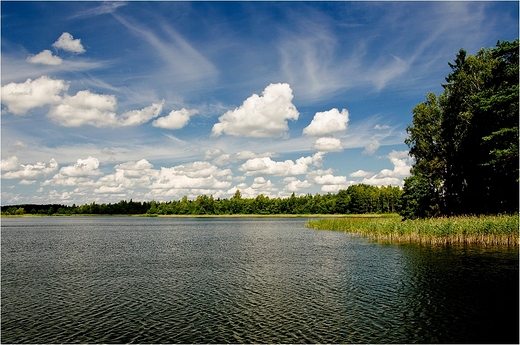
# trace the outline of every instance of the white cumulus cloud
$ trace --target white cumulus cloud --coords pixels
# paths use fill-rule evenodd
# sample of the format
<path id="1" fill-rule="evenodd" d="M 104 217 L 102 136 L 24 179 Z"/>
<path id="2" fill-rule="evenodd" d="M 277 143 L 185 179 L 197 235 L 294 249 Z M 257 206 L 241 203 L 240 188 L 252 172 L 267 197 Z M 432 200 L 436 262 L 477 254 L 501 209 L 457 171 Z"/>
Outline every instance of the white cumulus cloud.
<path id="1" fill-rule="evenodd" d="M 344 185 L 324 185 L 321 187 L 321 191 L 324 193 L 336 193 L 340 190 L 345 190 L 352 184 L 346 184 Z"/>
<path id="2" fill-rule="evenodd" d="M 362 183 L 372 185 L 376 185 L 380 186 L 385 185 L 403 185 L 403 178 L 404 178 L 410 175 L 411 163 L 411 159 L 408 155 L 408 151 L 396 151 L 394 150 L 387 155 L 387 157 L 391 162 L 394 166 L 393 170 L 387 169 L 382 169 L 379 173 L 372 176 L 368 175 L 360 182 Z M 362 177 L 360 172 L 358 177 Z"/>
<path id="3" fill-rule="evenodd" d="M 375 175 L 376 174 L 372 172 L 368 172 L 363 170 L 358 170 L 348 175 L 351 177 L 358 178 L 362 177 L 365 178 L 369 178 Z"/>
<path id="4" fill-rule="evenodd" d="M 116 97 L 113 95 L 95 94 L 88 90 L 81 90 L 75 96 L 65 95 L 62 101 L 58 104 L 52 107 L 48 114 L 49 117 L 60 125 L 68 127 L 78 127 L 84 125 L 91 125 L 97 127 L 109 127 L 132 126 L 140 125 L 159 115 L 161 113 L 164 102 L 153 104 L 140 110 L 135 110 L 126 112 L 119 116 L 116 115 L 117 103 Z"/>
<path id="5" fill-rule="evenodd" d="M 142 159 L 136 162 L 132 161 L 128 162 L 117 165 L 114 167 L 118 172 L 121 171 L 125 177 L 138 178 L 142 176 L 146 173 L 149 173 L 154 166 L 145 159 Z"/>
<path id="6" fill-rule="evenodd" d="M 43 51 L 35 55 L 31 55 L 27 57 L 27 61 L 30 63 L 36 64 L 55 65 L 61 65 L 63 62 L 63 60 L 57 56 L 54 56 L 50 50 L 43 50 Z"/>
<path id="7" fill-rule="evenodd" d="M 98 170 L 99 164 L 99 159 L 89 156 L 88 158 L 84 159 L 78 159 L 77 162 L 72 165 L 67 166 L 60 169 L 59 174 L 66 177 L 86 177 L 97 176 L 103 174 Z"/>
<path id="8" fill-rule="evenodd" d="M 297 161 L 288 160 L 281 162 L 274 161 L 268 157 L 249 159 L 237 169 L 244 172 L 248 176 L 265 174 L 279 176 L 290 176 L 304 174 L 308 172 L 309 165 L 315 163 L 313 157 L 307 156 L 309 157 L 302 157 L 296 160 Z"/>
<path id="9" fill-rule="evenodd" d="M 159 118 L 152 123 L 153 126 L 161 128 L 170 129 L 180 129 L 184 127 L 188 124 L 190 117 L 200 112 L 197 110 L 188 110 L 183 108 L 180 110 L 175 110 L 170 112 L 167 116 Z"/>
<path id="10" fill-rule="evenodd" d="M 165 101 L 158 103 L 154 103 L 150 106 L 144 108 L 140 110 L 134 110 L 123 113 L 117 121 L 117 125 L 122 126 L 135 126 L 140 125 L 147 122 L 153 118 L 157 117 L 162 112 L 162 108 Z"/>
<path id="11" fill-rule="evenodd" d="M 278 192 L 278 188 L 269 180 L 267 180 L 263 177 L 256 177 L 250 187 L 245 184 L 241 184 L 235 187 L 235 189 L 239 189 L 243 198 L 253 198 L 261 194 L 265 196 L 273 196 Z M 230 194 L 228 190 L 229 195 Z"/>
<path id="12" fill-rule="evenodd" d="M 87 124 L 99 127 L 114 125 L 117 121 L 115 111 L 117 107 L 116 97 L 112 95 L 102 95 L 93 93 L 87 90 L 83 90 L 72 96 L 66 94 L 61 103 L 52 107 L 48 115 L 54 121 L 63 126 L 72 127 L 76 127 Z"/>
<path id="13" fill-rule="evenodd" d="M 397 151 L 393 150 L 387 156 L 390 160 L 394 166 L 394 168 L 392 172 L 392 176 L 403 177 L 409 176 L 411 167 L 411 159 L 408 154 L 408 151 Z"/>
<path id="14" fill-rule="evenodd" d="M 62 49 L 69 52 L 76 53 L 84 53 L 85 51 L 80 39 L 74 39 L 72 35 L 68 32 L 64 32 L 52 46 L 58 49 Z"/>
<path id="15" fill-rule="evenodd" d="M 145 170 L 153 168 L 153 165 L 150 163 L 145 159 L 142 159 L 138 161 L 137 162 L 133 161 L 126 162 L 115 166 L 115 169 L 119 169 L 127 171 L 128 170 Z"/>
<path id="16" fill-rule="evenodd" d="M 277 154 L 273 152 L 268 152 L 259 154 L 255 154 L 255 153 L 249 150 L 244 150 L 246 151 L 241 151 L 237 152 L 234 156 L 237 160 L 243 160 L 255 158 L 270 157 L 274 156 Z"/>
<path id="17" fill-rule="evenodd" d="M 205 156 L 207 160 L 208 159 L 218 155 L 219 156 L 213 159 L 213 163 L 220 166 L 225 165 L 236 162 L 255 158 L 272 157 L 278 155 L 273 152 L 268 152 L 257 154 L 253 152 L 248 150 L 242 151 L 237 152 L 233 154 L 226 154 L 219 150 L 215 150 L 213 151 L 207 151 Z"/>
<path id="18" fill-rule="evenodd" d="M 309 125 L 303 129 L 303 133 L 310 136 L 323 136 L 331 134 L 336 132 L 345 131 L 349 120 L 349 115 L 348 111 L 344 108 L 341 112 L 336 108 L 331 109 L 331 110 L 323 112 L 317 112 Z"/>
<path id="19" fill-rule="evenodd" d="M 380 147 L 380 143 L 375 139 L 373 139 L 365 148 L 363 152 L 363 154 L 372 154 Z"/>
<path id="20" fill-rule="evenodd" d="M 96 182 L 96 186 L 99 186 L 97 194 L 101 191 L 104 193 L 108 193 L 109 189 L 105 188 L 112 188 L 109 190 L 117 191 L 118 193 L 124 189 L 135 188 L 149 188 L 152 178 L 156 175 L 156 171 L 152 170 L 152 165 L 147 160 L 143 159 L 137 162 L 133 161 L 117 165 L 114 167 L 116 171 L 115 173 L 103 176 Z"/>
<path id="21" fill-rule="evenodd" d="M 2 173 L 3 172 L 15 171 L 20 169 L 20 164 L 17 157 L 16 156 L 12 156 L 5 159 L 2 159 L 0 165 Z"/>
<path id="22" fill-rule="evenodd" d="M 336 138 L 326 137 L 321 137 L 323 138 L 318 138 L 313 146 L 313 148 L 319 151 L 326 152 L 339 152 L 343 150 L 343 148 L 340 140 Z"/>
<path id="23" fill-rule="evenodd" d="M 335 176 L 329 173 L 324 175 L 319 175 L 314 178 L 314 182 L 317 184 L 322 185 L 321 191 L 325 193 L 335 193 L 341 190 L 346 190 L 353 183 L 347 180 L 346 176 Z"/>
<path id="24" fill-rule="evenodd" d="M 191 178 L 204 177 L 208 177 L 216 174 L 220 170 L 209 162 L 197 161 L 195 162 L 189 163 L 185 165 L 181 165 L 174 168 L 175 173 L 185 175 Z"/>
<path id="25" fill-rule="evenodd" d="M 222 149 L 214 148 L 216 149 L 206 150 L 204 157 L 204 159 L 211 159 L 224 154 L 224 151 L 220 150 Z"/>
<path id="26" fill-rule="evenodd" d="M 297 192 L 303 189 L 305 189 L 309 188 L 313 186 L 313 183 L 312 183 L 307 180 L 302 181 L 294 177 L 287 177 L 282 180 L 282 183 L 286 184 L 284 190 L 290 192 Z"/>
<path id="27" fill-rule="evenodd" d="M 226 181 L 220 181 L 216 178 L 212 176 L 208 177 L 200 177 L 192 178 L 188 176 L 184 175 L 171 174 L 170 176 L 165 176 L 161 173 L 160 179 L 152 184 L 151 187 L 153 189 L 182 189 L 203 188 L 216 189 L 229 188 L 230 183 Z"/>
<path id="28" fill-rule="evenodd" d="M 292 90 L 288 84 L 284 83 L 278 84 L 271 84 L 265 88 L 261 96 L 254 94 L 245 100 L 241 107 L 229 111 L 219 117 L 219 122 L 213 126 L 212 135 L 217 136 L 225 134 L 236 136 L 257 137 L 280 137 L 284 135 L 288 129 L 288 125 L 287 120 L 297 120 L 300 115 L 292 101 L 293 97 Z"/>
<path id="29" fill-rule="evenodd" d="M 122 186 L 124 185 L 120 185 L 112 187 L 108 186 L 100 186 L 99 188 L 95 189 L 94 188 L 94 193 L 99 194 L 120 194 L 125 192 L 127 190 Z"/>
<path id="30" fill-rule="evenodd" d="M 170 193 L 160 193 L 162 196 L 175 195 L 181 190 L 198 189 L 209 189 L 213 190 L 225 188 L 226 189 L 230 187 L 230 182 L 221 180 L 233 175 L 230 169 L 222 170 L 208 162 L 197 161 L 188 164 L 171 167 L 169 168 L 163 167 L 158 171 L 154 171 L 153 177 L 154 181 L 150 187 L 156 195 L 158 189 L 176 189 Z"/>
<path id="31" fill-rule="evenodd" d="M 322 185 L 332 185 L 343 184 L 347 184 L 347 180 L 346 176 L 335 176 L 331 174 L 327 174 L 327 175 L 316 176 L 314 179 L 315 183 Z"/>
<path id="32" fill-rule="evenodd" d="M 4 172 L 1 177 L 4 179 L 15 179 L 34 180 L 42 177 L 57 170 L 58 164 L 55 159 L 51 159 L 48 165 L 42 162 L 38 162 L 34 164 L 20 164 L 16 156 L 13 156 L 1 161 L 1 171 Z"/>
<path id="33" fill-rule="evenodd" d="M 43 76 L 34 80 L 28 79 L 23 83 L 10 83 L 2 87 L 1 90 L 2 103 L 7 106 L 8 110 L 15 115 L 24 115 L 28 110 L 50 104 L 55 104 L 60 102 L 62 98 L 60 94 L 68 89 L 68 85 L 65 81 L 52 79 L 46 76 Z"/>
<path id="34" fill-rule="evenodd" d="M 74 194 L 66 191 L 63 191 L 61 194 L 56 191 L 57 190 L 51 190 L 49 194 L 49 202 L 61 202 L 65 200 L 69 200 L 72 196 Z"/>

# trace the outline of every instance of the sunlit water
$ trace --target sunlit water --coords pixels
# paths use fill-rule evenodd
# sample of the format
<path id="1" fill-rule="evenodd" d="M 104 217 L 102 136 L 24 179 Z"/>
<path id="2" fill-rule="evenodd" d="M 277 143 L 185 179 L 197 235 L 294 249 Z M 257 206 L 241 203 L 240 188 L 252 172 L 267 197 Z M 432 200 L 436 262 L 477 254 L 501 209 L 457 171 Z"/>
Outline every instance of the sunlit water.
<path id="1" fill-rule="evenodd" d="M 305 219 L 214 219 L 103 217 L 44 217 L 30 218 L 2 219 L 1 248 L 1 343 L 491 343 L 518 342 L 518 250 L 476 248 L 436 248 L 412 245 L 384 245 L 339 232 L 310 230 L 304 227 Z"/>

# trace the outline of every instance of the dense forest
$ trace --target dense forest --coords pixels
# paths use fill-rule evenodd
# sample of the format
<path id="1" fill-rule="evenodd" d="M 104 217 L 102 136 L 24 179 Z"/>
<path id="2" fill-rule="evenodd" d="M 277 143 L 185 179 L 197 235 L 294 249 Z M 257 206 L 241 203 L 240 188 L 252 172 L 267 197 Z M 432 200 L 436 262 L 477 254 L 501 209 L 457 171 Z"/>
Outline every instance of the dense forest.
<path id="1" fill-rule="evenodd" d="M 445 215 L 515 213 L 519 208 L 519 157 L 518 153 L 519 129 L 519 39 L 512 42 L 498 42 L 495 48 L 481 49 L 474 57 L 461 48 L 453 63 L 449 63 L 451 70 L 443 85 L 444 92 L 439 95 L 428 93 L 425 102 L 418 104 L 413 110 L 413 123 L 406 129 L 409 136 L 405 142 L 410 148 L 409 153 L 415 160 L 410 177 L 405 179 L 401 214 L 406 218 L 421 218 Z"/>
<path id="2" fill-rule="evenodd" d="M 215 199 L 211 196 L 202 195 L 191 201 L 185 196 L 180 201 L 158 202 L 154 201 L 148 202 L 122 201 L 112 204 L 98 204 L 94 203 L 77 206 L 55 205 L 15 205 L 2 208 L 2 215 L 14 215 L 33 214 L 46 215 L 101 214 L 137 214 L 160 215 L 219 215 L 252 214 L 268 215 L 273 214 L 349 214 L 372 213 L 393 213 L 399 211 L 402 193 L 402 189 L 398 187 L 386 186 L 378 187 L 362 184 L 349 186 L 346 190 L 341 190 L 336 194 L 312 195 L 297 196 L 293 193 L 289 198 L 270 198 L 261 194 L 254 198 L 242 198 L 239 189 L 230 199 Z"/>

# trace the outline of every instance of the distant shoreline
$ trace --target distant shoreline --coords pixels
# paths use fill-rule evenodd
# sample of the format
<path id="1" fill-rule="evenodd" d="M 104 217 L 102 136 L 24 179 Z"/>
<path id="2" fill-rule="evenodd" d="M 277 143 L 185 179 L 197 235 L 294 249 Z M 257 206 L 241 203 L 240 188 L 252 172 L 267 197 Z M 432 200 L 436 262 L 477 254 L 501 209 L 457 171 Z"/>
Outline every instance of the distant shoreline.
<path id="1" fill-rule="evenodd" d="M 133 215 L 125 214 L 55 214 L 51 215 L 37 214 L 26 214 L 22 215 L 1 215 L 1 218 L 17 218 L 40 217 L 132 217 L 155 218 L 396 218 L 401 217 L 396 214 L 359 214 L 349 215 L 341 214 L 241 214 L 219 215 L 164 215 L 132 214 Z"/>

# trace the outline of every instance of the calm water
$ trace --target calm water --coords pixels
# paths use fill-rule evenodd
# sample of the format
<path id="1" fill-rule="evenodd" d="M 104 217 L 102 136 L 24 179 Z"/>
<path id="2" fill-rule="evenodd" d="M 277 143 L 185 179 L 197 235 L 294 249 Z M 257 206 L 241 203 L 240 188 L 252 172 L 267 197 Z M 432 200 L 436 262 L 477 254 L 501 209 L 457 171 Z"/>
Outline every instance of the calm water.
<path id="1" fill-rule="evenodd" d="M 110 217 L 45 217 L 2 219 L 1 246 L 1 342 L 6 343 L 489 343 L 518 342 L 518 251 L 475 248 L 434 248 L 414 246 L 382 245 L 339 232 L 317 231 L 305 228 L 303 219 L 189 219 Z"/>

